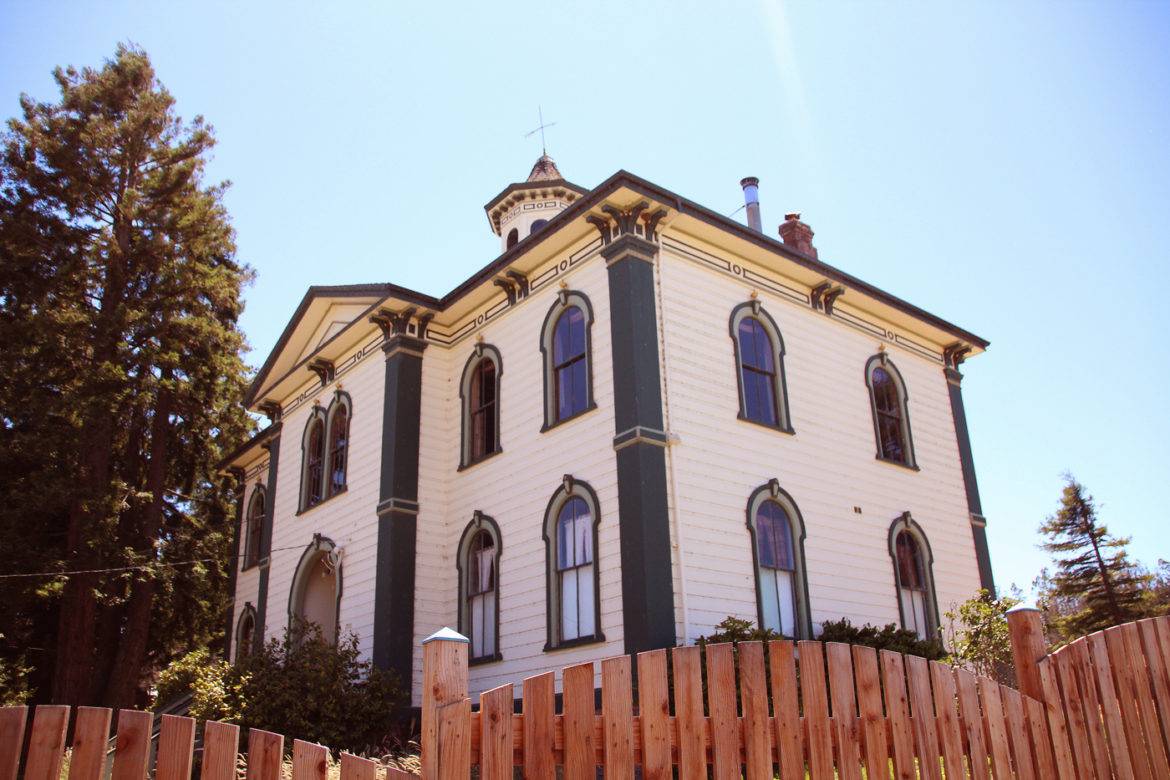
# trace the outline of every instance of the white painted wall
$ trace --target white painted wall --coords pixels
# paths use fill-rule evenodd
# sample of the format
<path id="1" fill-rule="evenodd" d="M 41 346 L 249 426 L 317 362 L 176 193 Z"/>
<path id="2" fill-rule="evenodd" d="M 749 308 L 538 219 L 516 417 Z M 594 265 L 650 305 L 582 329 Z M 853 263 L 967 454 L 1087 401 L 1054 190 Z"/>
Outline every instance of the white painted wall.
<path id="1" fill-rule="evenodd" d="M 908 509 L 927 534 L 934 553 L 934 572 L 940 611 L 975 594 L 979 580 L 947 387 L 941 365 L 889 344 L 886 350 L 907 383 L 914 448 L 921 472 L 878 461 L 863 366 L 878 349 L 879 340 L 812 309 L 760 290 L 758 300 L 779 325 L 786 348 L 785 365 L 794 436 L 738 420 L 738 391 L 733 345 L 727 325 L 733 307 L 747 301 L 753 289 L 748 283 L 706 269 L 663 248 L 661 275 L 671 429 L 682 441 L 672 448 L 685 555 L 690 640 L 707 632 L 728 614 L 757 621 L 753 563 L 745 512 L 749 493 L 775 476 L 796 501 L 805 522 L 810 607 L 815 632 L 822 621 L 848 617 L 856 623 L 883 624 L 899 620 L 887 534 L 892 520 Z M 681 621 L 680 593 L 675 600 Z"/>

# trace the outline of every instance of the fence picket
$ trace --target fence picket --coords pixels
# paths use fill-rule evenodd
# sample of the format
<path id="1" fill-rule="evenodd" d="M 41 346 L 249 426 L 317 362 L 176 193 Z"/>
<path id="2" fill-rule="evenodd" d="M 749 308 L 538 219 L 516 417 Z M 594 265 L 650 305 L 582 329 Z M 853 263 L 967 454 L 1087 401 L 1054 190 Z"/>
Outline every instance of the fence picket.
<path id="1" fill-rule="evenodd" d="M 148 774 L 153 720 L 151 713 L 124 709 L 119 711 L 116 729 L 116 741 L 111 778 L 115 780 L 144 780 Z"/>
<path id="2" fill-rule="evenodd" d="M 195 728 L 195 722 L 193 718 L 164 714 L 161 719 L 160 731 L 157 750 L 155 780 L 190 780 L 192 771 Z"/>
<path id="3" fill-rule="evenodd" d="M 1070 747 L 1076 765 L 1089 777 L 1095 772 L 1091 745 L 1088 738 L 1083 700 L 1072 664 L 1073 660 L 1071 652 L 1062 652 L 1055 655 L 1051 659 L 1061 694 L 1063 707 L 1068 725 Z"/>
<path id="4" fill-rule="evenodd" d="M 1119 627 L 1112 627 L 1103 632 L 1116 687 L 1122 725 L 1135 777 L 1139 780 L 1149 780 L 1153 777 L 1148 756 L 1144 744 L 1144 739 L 1137 707 L 1135 686 L 1127 647 Z"/>
<path id="5" fill-rule="evenodd" d="M 822 643 L 809 640 L 798 641 L 800 669 L 800 685 L 804 716 L 804 724 L 808 739 L 808 766 L 810 778 L 833 778 L 833 751 L 831 725 L 829 719 L 825 663 Z"/>
<path id="6" fill-rule="evenodd" d="M 739 747 L 733 646 L 729 643 L 706 645 L 707 697 L 711 738 L 712 780 L 736 780 L 740 775 Z"/>
<path id="7" fill-rule="evenodd" d="M 1146 665 L 1146 660 L 1141 648 L 1141 641 L 1136 623 L 1129 623 L 1119 627 L 1132 665 L 1131 670 L 1138 709 L 1140 715 L 1151 765 L 1156 776 L 1165 778 L 1170 777 L 1170 759 L 1163 744 L 1159 720 L 1155 707 L 1149 671 Z"/>
<path id="8" fill-rule="evenodd" d="M 1088 639 L 1082 638 L 1071 644 L 1064 652 L 1070 654 L 1072 671 L 1080 691 L 1086 730 L 1092 752 L 1096 776 L 1102 780 L 1111 780 L 1112 776 L 1108 750 L 1105 740 L 1105 731 L 1102 719 L 1102 710 L 1089 652 Z"/>
<path id="9" fill-rule="evenodd" d="M 1031 744 L 1037 777 L 1042 779 L 1056 776 L 1056 767 L 1047 722 L 1047 711 L 1043 703 L 1031 697 L 1021 694 L 1024 704 L 1024 718 L 1027 731 L 1027 737 Z"/>
<path id="10" fill-rule="evenodd" d="M 629 656 L 620 656 L 602 661 L 602 713 L 605 745 L 604 776 L 608 778 L 633 780 L 634 774 L 634 762 L 631 661 Z"/>
<path id="11" fill-rule="evenodd" d="M 200 780 L 236 780 L 236 762 L 238 751 L 239 729 L 237 725 L 211 721 L 204 723 L 203 736 L 203 744 Z"/>
<path id="12" fill-rule="evenodd" d="M 934 693 L 939 746 L 944 762 L 947 778 L 964 777 L 963 747 L 956 696 L 956 687 L 952 666 L 932 660 L 929 664 L 931 683 Z"/>
<path id="13" fill-rule="evenodd" d="M 914 780 L 917 776 L 915 765 L 912 723 L 911 725 L 904 663 L 902 654 L 887 650 L 881 650 L 879 655 L 886 706 L 887 717 L 890 723 L 890 730 L 894 769 L 895 780 Z"/>
<path id="14" fill-rule="evenodd" d="M 16 780 L 18 774 L 27 718 L 27 707 L 23 706 L 0 707 L 0 780 Z"/>
<path id="15" fill-rule="evenodd" d="M 465 780 L 470 773 L 472 735 L 471 714 L 471 699 L 465 698 L 460 701 L 451 702 L 442 706 L 437 709 L 439 742 L 437 776 L 441 780 Z M 388 780 L 394 774 L 388 767 L 387 772 Z"/>
<path id="16" fill-rule="evenodd" d="M 772 755 L 772 747 L 763 646 L 762 642 L 740 642 L 737 647 L 739 674 L 739 686 L 743 718 L 744 762 L 746 780 L 770 780 L 774 777 Z"/>
<path id="17" fill-rule="evenodd" d="M 595 714 L 594 681 L 594 668 L 591 662 L 564 668 L 562 681 L 563 695 L 564 780 L 596 780 L 596 750 L 594 726 Z"/>
<path id="18" fill-rule="evenodd" d="M 378 762 L 353 755 L 342 751 L 340 758 L 340 774 L 341 780 L 377 780 Z"/>
<path id="19" fill-rule="evenodd" d="M 297 739 L 293 741 L 293 750 L 292 773 L 293 780 L 325 780 L 328 772 L 327 751 L 323 746 Z"/>
<path id="20" fill-rule="evenodd" d="M 972 780 L 986 780 L 990 778 L 989 760 L 984 733 L 983 720 L 977 689 L 976 677 L 965 669 L 956 669 L 955 673 L 962 730 L 966 741 L 969 760 L 968 765 Z"/>
<path id="21" fill-rule="evenodd" d="M 281 771 L 281 763 L 283 755 L 283 735 L 252 728 L 248 733 L 247 780 L 279 780 Z"/>
<path id="22" fill-rule="evenodd" d="M 796 674 L 794 644 L 788 640 L 773 640 L 768 643 L 768 652 L 770 676 L 770 686 L 775 723 L 775 740 L 778 756 L 779 780 L 802 780 L 805 776 L 802 737 L 802 725 Z"/>
<path id="23" fill-rule="evenodd" d="M 851 649 L 848 644 L 832 642 L 825 644 L 828 667 L 833 732 L 838 760 L 838 777 L 842 780 L 861 780 L 861 763 L 857 716 L 857 710 Z"/>
<path id="24" fill-rule="evenodd" d="M 911 708 L 911 716 L 915 745 L 919 760 L 919 770 L 923 780 L 942 780 L 936 720 L 934 712 L 929 676 L 928 663 L 924 658 L 916 656 L 906 656 L 905 660 Z"/>
<path id="25" fill-rule="evenodd" d="M 1051 665 L 1051 656 L 1039 662 L 1036 666 L 1047 714 L 1048 725 L 1058 772 L 1063 777 L 1073 777 L 1078 773 L 1072 756 L 1066 715 L 1060 704 L 1060 697 L 1055 672 Z"/>
<path id="26" fill-rule="evenodd" d="M 1155 622 L 1151 619 L 1145 619 L 1137 623 L 1140 640 L 1140 648 L 1146 660 L 1153 685 L 1155 708 L 1162 713 L 1161 723 L 1162 735 L 1166 745 L 1170 745 L 1170 671 L 1163 657 Z"/>
<path id="27" fill-rule="evenodd" d="M 554 732 L 555 716 L 555 678 L 552 672 L 526 678 L 523 683 L 522 694 L 523 701 L 524 771 L 525 778 L 533 780 L 554 780 L 556 764 Z"/>
<path id="28" fill-rule="evenodd" d="M 1018 691 L 1001 684 L 999 688 L 1003 709 L 1012 761 L 1018 778 L 1022 780 L 1029 780 L 1036 777 L 1035 768 L 1029 736 L 1025 723 L 1023 699 Z"/>
<path id="29" fill-rule="evenodd" d="M 884 717 L 877 654 L 876 650 L 860 645 L 853 645 L 851 650 L 860 718 L 860 728 L 863 739 L 867 778 L 887 778 L 889 774 L 889 764 L 886 734 L 886 722 Z"/>
<path id="30" fill-rule="evenodd" d="M 1093 669 L 1093 676 L 1099 697 L 1101 715 L 1108 744 L 1112 768 L 1119 780 L 1132 780 L 1135 776 L 1120 709 L 1104 633 L 1097 632 L 1086 637 L 1088 653 Z"/>
<path id="31" fill-rule="evenodd" d="M 679 780 L 707 780 L 705 740 L 705 723 L 702 692 L 700 649 L 692 646 L 675 648 L 672 652 L 676 722 L 677 727 L 678 765 Z"/>
<path id="32" fill-rule="evenodd" d="M 100 780 L 104 777 L 112 712 L 109 708 L 93 707 L 77 707 L 76 712 L 69 771 L 69 780 Z"/>
<path id="33" fill-rule="evenodd" d="M 506 684 L 480 694 L 480 776 L 482 780 L 512 780 L 514 762 L 513 751 L 514 738 L 512 713 L 514 708 L 513 684 Z"/>
<path id="34" fill-rule="evenodd" d="M 643 780 L 671 780 L 672 774 L 671 737 L 669 703 L 669 689 L 667 679 L 667 650 L 661 649 L 638 653 L 637 669 L 638 681 L 638 709 L 641 732 L 641 758 Z"/>
<path id="35" fill-rule="evenodd" d="M 988 678 L 982 676 L 977 678 L 983 714 L 985 732 L 988 736 L 993 770 L 996 778 L 1012 778 L 1012 769 L 1003 709 L 998 684 Z"/>
<path id="36" fill-rule="evenodd" d="M 58 780 L 63 757 L 66 730 L 69 719 L 69 707 L 62 705 L 42 705 L 35 707 L 24 774 L 25 780 Z"/>

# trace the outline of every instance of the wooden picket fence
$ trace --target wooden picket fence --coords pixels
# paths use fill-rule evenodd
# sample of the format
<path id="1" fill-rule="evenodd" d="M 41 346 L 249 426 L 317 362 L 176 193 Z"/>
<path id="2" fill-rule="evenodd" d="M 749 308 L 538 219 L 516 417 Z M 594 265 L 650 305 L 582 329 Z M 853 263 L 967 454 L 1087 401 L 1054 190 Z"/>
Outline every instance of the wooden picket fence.
<path id="1" fill-rule="evenodd" d="M 1020 691 L 945 664 L 862 647 L 812 641 L 745 642 L 650 651 L 601 661 L 599 699 L 594 663 L 569 666 L 562 671 L 559 712 L 553 672 L 524 679 L 518 703 L 511 683 L 480 694 L 475 712 L 468 691 L 467 640 L 447 629 L 424 641 L 422 721 L 422 775 L 425 780 L 512 780 L 516 771 L 535 780 L 597 780 L 599 766 L 606 777 L 660 780 L 711 780 L 811 780 L 1074 778 L 1170 778 L 1170 618 L 1139 621 L 1085 637 L 1048 655 L 1036 610 L 1018 610 L 1008 615 Z M 151 742 L 151 713 L 118 712 L 116 745 L 110 767 L 113 780 L 189 780 L 197 760 L 203 780 L 236 780 L 239 727 L 215 722 L 204 723 L 201 754 L 194 751 L 196 724 L 191 718 L 163 715 L 156 748 Z M 65 706 L 37 706 L 27 736 L 25 707 L 0 708 L 0 780 L 58 780 L 61 772 L 71 711 Z M 111 711 L 81 707 L 75 713 L 68 778 L 94 780 L 105 777 Z M 247 780 L 278 780 L 285 749 L 283 736 L 253 729 L 248 735 Z M 293 780 L 325 780 L 328 749 L 295 739 L 292 744 Z M 406 780 L 408 774 L 343 752 L 339 766 L 342 780 Z"/>

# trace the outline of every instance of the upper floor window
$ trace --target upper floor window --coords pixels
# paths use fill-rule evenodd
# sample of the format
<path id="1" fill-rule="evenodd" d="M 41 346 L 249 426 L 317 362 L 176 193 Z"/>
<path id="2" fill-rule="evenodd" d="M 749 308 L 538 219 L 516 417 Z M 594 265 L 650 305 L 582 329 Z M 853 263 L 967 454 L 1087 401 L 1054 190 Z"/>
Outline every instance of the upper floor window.
<path id="1" fill-rule="evenodd" d="M 897 369 L 883 351 L 869 360 L 866 367 L 866 380 L 870 395 L 878 458 L 916 468 L 911 435 L 907 402 L 908 396 L 904 382 Z"/>
<path id="2" fill-rule="evenodd" d="M 530 235 L 534 234 L 543 228 L 544 228 L 548 221 L 544 219 L 537 219 L 531 224 L 530 231 Z"/>
<path id="3" fill-rule="evenodd" d="M 808 636 L 809 614 L 803 552 L 804 531 L 803 522 L 791 497 L 780 488 L 775 479 L 753 492 L 748 504 L 748 526 L 754 547 L 759 625 L 786 637 L 797 638 Z"/>
<path id="4" fill-rule="evenodd" d="M 920 526 L 906 513 L 895 521 L 891 528 L 890 548 L 893 561 L 902 627 L 915 632 L 921 638 L 925 639 L 936 635 L 938 627 L 937 612 L 932 573 L 932 562 L 925 536 Z"/>
<path id="5" fill-rule="evenodd" d="M 470 662 L 480 662 L 500 659 L 498 613 L 500 534 L 498 527 L 492 519 L 477 511 L 465 530 L 459 547 L 458 564 L 461 598 L 460 609 L 460 629 L 470 640 Z"/>
<path id="6" fill-rule="evenodd" d="M 327 490 L 327 498 L 344 491 L 347 483 L 347 468 L 350 432 L 350 400 L 348 394 L 338 392 L 331 404 L 327 417 L 329 448 L 329 474 Z"/>
<path id="7" fill-rule="evenodd" d="M 733 308 L 730 320 L 730 334 L 734 342 L 740 405 L 739 418 L 792 432 L 783 366 L 784 344 L 776 323 L 756 300 Z"/>
<path id="8" fill-rule="evenodd" d="M 308 509 L 320 503 L 324 496 L 325 421 L 323 412 L 318 405 L 311 413 L 304 437 L 303 446 L 304 465 L 303 472 L 302 509 Z"/>
<path id="9" fill-rule="evenodd" d="M 545 318 L 541 346 L 545 364 L 545 429 L 594 408 L 592 392 L 590 331 L 593 320 L 592 311 L 587 298 L 582 293 L 563 290 Z"/>
<path id="10" fill-rule="evenodd" d="M 548 572 L 548 649 L 604 639 L 600 629 L 599 576 L 596 557 L 598 513 L 596 496 L 588 485 L 566 475 L 562 486 L 553 497 L 546 512 L 544 538 L 547 548 Z"/>
<path id="11" fill-rule="evenodd" d="M 257 485 L 254 489 L 248 505 L 248 510 L 245 523 L 245 544 L 243 556 L 243 568 L 247 569 L 257 564 L 261 556 L 261 549 L 264 519 L 266 515 L 266 499 L 265 488 L 261 485 Z"/>
<path id="12" fill-rule="evenodd" d="M 466 467 L 500 451 L 499 427 L 500 415 L 499 393 L 502 370 L 502 359 L 496 347 L 480 343 L 465 366 L 460 387 L 463 415 L 462 423 L 463 437 L 460 467 Z"/>
<path id="13" fill-rule="evenodd" d="M 519 237 L 517 228 L 512 228 L 507 235 L 506 248 L 510 249 L 518 243 Z"/>

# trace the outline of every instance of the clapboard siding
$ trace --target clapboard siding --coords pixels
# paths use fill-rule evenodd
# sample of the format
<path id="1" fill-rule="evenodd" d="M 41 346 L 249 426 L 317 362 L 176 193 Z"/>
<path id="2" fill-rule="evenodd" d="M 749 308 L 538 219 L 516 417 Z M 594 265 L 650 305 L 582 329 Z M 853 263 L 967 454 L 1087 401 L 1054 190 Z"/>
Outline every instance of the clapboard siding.
<path id="1" fill-rule="evenodd" d="M 893 345 L 886 349 L 907 383 L 914 446 L 920 472 L 878 461 L 863 366 L 879 347 L 878 340 L 808 308 L 758 290 L 760 303 L 777 322 L 786 345 L 785 366 L 794 436 L 738 420 L 738 395 L 733 346 L 727 326 L 732 308 L 748 300 L 753 287 L 709 271 L 665 250 L 661 266 L 670 428 L 682 441 L 672 449 L 685 554 L 690 639 L 707 632 L 728 614 L 756 620 L 756 602 L 749 534 L 745 525 L 745 507 L 751 491 L 775 477 L 796 502 L 805 521 L 810 605 L 814 625 L 841 617 L 881 624 L 899 620 L 886 534 L 893 519 L 908 509 L 925 530 L 934 554 L 934 572 L 940 610 L 974 595 L 979 583 L 946 382 L 940 365 Z"/>

